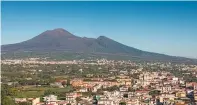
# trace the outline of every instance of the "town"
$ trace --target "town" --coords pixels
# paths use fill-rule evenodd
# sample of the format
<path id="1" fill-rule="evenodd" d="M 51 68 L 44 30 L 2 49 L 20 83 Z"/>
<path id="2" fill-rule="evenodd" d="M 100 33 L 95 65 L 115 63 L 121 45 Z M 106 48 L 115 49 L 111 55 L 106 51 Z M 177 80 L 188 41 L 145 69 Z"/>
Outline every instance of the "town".
<path id="1" fill-rule="evenodd" d="M 171 62 L 138 62 L 118 60 L 110 60 L 104 59 L 88 60 L 80 59 L 82 60 L 60 61 L 46 60 L 46 58 L 29 58 L 27 59 L 7 59 L 1 60 L 1 84 L 2 88 L 1 91 L 2 103 L 9 103 L 9 105 L 196 105 L 197 101 L 197 65 L 191 64 L 179 64 Z"/>

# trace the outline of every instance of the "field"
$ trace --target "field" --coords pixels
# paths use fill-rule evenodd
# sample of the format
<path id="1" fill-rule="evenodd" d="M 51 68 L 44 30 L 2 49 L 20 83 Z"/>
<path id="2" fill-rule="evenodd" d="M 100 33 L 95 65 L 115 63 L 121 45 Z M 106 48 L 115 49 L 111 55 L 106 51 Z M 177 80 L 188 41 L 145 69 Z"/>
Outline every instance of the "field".
<path id="1" fill-rule="evenodd" d="M 20 98 L 26 97 L 31 98 L 33 98 L 43 96 L 47 94 L 50 94 L 50 92 L 55 94 L 56 95 L 61 95 L 58 93 L 64 93 L 68 92 L 72 90 L 72 87 L 68 86 L 64 88 L 59 88 L 47 87 L 43 87 L 27 86 L 29 87 L 15 88 L 16 91 L 17 89 L 17 94 L 16 92 L 15 97 Z"/>

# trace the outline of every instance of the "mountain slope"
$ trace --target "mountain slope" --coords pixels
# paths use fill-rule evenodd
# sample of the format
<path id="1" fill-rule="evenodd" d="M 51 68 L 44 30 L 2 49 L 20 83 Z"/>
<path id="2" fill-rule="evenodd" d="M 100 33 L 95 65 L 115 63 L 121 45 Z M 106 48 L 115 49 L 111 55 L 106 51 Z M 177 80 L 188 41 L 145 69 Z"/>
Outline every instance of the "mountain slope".
<path id="1" fill-rule="evenodd" d="M 128 53 L 136 55 L 136 54 L 140 54 L 142 51 L 139 50 L 131 47 L 129 47 L 115 41 L 104 36 L 101 36 L 96 39 L 92 38 L 88 38 L 84 37 L 84 38 L 73 35 L 67 31 L 63 29 L 53 29 L 55 30 L 50 30 L 46 31 L 35 37 L 29 40 L 19 43 L 7 45 L 3 45 L 2 47 L 2 51 L 42 51 L 61 50 L 66 51 L 85 52 L 91 52 L 110 53 L 122 53 L 126 54 Z"/>
<path id="2" fill-rule="evenodd" d="M 49 52 L 64 51 L 75 52 L 86 53 L 103 54 L 120 55 L 124 55 L 141 58 L 146 59 L 166 60 L 180 60 L 185 59 L 187 58 L 175 57 L 162 54 L 148 52 L 144 51 L 131 47 L 122 44 L 104 36 L 100 36 L 97 38 L 92 38 L 80 37 L 76 36 L 65 30 L 60 28 L 52 30 L 50 30 L 46 31 L 35 37 L 29 40 L 19 43 L 6 45 L 2 45 L 1 47 L 3 52 L 31 51 L 38 52 Z"/>

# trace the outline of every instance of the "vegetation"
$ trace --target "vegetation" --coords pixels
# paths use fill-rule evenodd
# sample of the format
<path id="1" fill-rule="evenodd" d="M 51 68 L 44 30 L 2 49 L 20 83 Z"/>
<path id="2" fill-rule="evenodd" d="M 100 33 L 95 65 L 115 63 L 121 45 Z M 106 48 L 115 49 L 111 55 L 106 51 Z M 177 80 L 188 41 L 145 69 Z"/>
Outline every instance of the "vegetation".
<path id="1" fill-rule="evenodd" d="M 120 102 L 119 105 L 126 105 L 126 102 Z"/>
<path id="2" fill-rule="evenodd" d="M 15 105 L 14 101 L 12 97 L 16 94 L 15 91 L 8 86 L 6 85 L 1 85 L 1 99 L 2 105 Z"/>
<path id="3" fill-rule="evenodd" d="M 119 87 L 115 85 L 115 86 L 110 87 L 102 89 L 104 90 L 102 91 L 107 91 L 111 92 L 112 91 L 119 90 Z"/>
<path id="4" fill-rule="evenodd" d="M 149 95 L 154 96 L 156 96 L 160 95 L 160 91 L 158 90 L 153 90 L 149 92 Z"/>

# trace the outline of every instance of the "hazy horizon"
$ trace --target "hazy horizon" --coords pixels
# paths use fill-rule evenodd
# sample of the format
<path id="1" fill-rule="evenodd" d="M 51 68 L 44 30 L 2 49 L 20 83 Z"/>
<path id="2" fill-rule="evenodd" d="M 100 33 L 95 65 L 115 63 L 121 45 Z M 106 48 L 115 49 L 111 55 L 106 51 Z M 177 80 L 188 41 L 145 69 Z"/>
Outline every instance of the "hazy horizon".
<path id="1" fill-rule="evenodd" d="M 186 57 L 193 58 L 197 58 L 197 13 L 197 2 L 2 2 L 2 44 L 11 44 L 16 43 L 27 40 L 34 37 L 47 30 L 58 28 L 63 28 L 77 36 L 84 37 L 96 38 L 102 35 L 124 44 L 141 50 L 165 54 L 169 55 Z"/>

